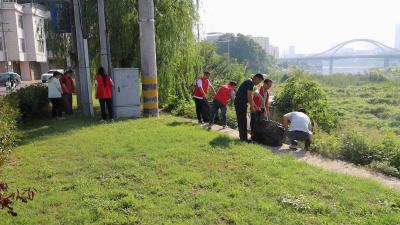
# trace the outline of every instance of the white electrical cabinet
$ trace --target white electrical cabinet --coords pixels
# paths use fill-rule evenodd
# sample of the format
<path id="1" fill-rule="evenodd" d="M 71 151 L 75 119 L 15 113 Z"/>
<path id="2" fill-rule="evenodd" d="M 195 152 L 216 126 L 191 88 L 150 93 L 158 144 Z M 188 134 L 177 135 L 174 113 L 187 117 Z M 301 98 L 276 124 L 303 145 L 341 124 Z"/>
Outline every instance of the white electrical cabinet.
<path id="1" fill-rule="evenodd" d="M 136 118 L 141 117 L 141 112 L 140 89 L 139 74 L 139 70 L 135 68 L 113 68 L 113 72 L 114 90 L 113 100 L 114 110 L 114 118 Z"/>

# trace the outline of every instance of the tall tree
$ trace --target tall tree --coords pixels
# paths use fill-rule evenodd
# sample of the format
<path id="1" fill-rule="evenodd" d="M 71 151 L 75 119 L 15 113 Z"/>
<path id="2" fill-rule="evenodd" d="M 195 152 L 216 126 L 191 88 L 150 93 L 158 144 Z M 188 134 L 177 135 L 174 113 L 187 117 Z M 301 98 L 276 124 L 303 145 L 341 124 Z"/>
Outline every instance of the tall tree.
<path id="1" fill-rule="evenodd" d="M 223 34 L 217 41 L 217 50 L 218 54 L 229 54 L 229 57 L 236 58 L 239 63 L 246 64 L 248 70 L 252 70 L 254 72 L 266 73 L 269 67 L 272 63 L 271 57 L 268 56 L 266 52 L 262 49 L 260 45 L 249 37 L 241 34 L 233 35 L 235 34 Z"/>
<path id="2" fill-rule="evenodd" d="M 199 64 L 200 62 L 198 54 L 197 55 L 195 36 L 193 32 L 193 26 L 198 18 L 196 6 L 192 0 L 155 0 L 156 38 L 157 58 L 159 81 L 159 95 L 161 103 L 168 101 L 169 96 L 174 95 L 183 98 L 190 99 L 190 86 L 193 82 L 196 73 L 195 68 L 200 68 Z M 108 31 L 110 35 L 110 44 L 113 67 L 140 67 L 140 55 L 138 15 L 138 0 L 105 0 L 106 21 Z M 98 29 L 97 4 L 96 0 L 85 0 L 85 20 L 87 24 L 87 28 L 88 36 L 90 41 L 89 52 L 92 59 L 91 62 L 92 67 L 99 65 L 99 44 Z"/>

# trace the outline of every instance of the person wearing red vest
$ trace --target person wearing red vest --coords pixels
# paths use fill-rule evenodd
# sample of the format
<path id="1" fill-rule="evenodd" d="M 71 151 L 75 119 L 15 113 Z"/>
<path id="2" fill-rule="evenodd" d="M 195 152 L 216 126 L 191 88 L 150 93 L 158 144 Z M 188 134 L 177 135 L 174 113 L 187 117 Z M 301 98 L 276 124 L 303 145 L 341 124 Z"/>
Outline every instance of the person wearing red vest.
<path id="1" fill-rule="evenodd" d="M 204 72 L 203 76 L 197 79 L 196 81 L 196 85 L 193 98 L 195 102 L 197 118 L 199 123 L 208 122 L 209 118 L 209 114 L 206 109 L 208 108 L 208 104 L 207 97 L 208 89 L 211 88 L 215 95 L 215 90 L 209 80 L 210 73 L 208 72 Z"/>
<path id="2" fill-rule="evenodd" d="M 254 124 L 256 120 L 257 114 L 261 116 L 262 118 L 266 118 L 270 117 L 269 102 L 270 93 L 270 89 L 272 86 L 273 82 L 269 79 L 265 79 L 263 83 L 263 85 L 260 89 L 256 91 L 253 97 L 253 101 L 256 109 L 256 112 L 251 113 L 251 121 L 250 126 L 251 124 L 251 130 L 253 130 Z"/>
<path id="3" fill-rule="evenodd" d="M 218 110 L 220 109 L 222 114 L 222 124 L 223 128 L 225 128 L 227 124 L 227 115 L 226 117 L 227 111 L 227 105 L 230 98 L 233 102 L 235 98 L 235 90 L 237 86 L 236 82 L 231 82 L 227 85 L 222 85 L 215 96 L 211 108 L 211 115 L 209 127 L 210 129 L 214 123 L 215 116 Z"/>
<path id="4" fill-rule="evenodd" d="M 106 74 L 106 73 L 103 67 L 100 67 L 96 76 L 95 84 L 95 88 L 96 94 L 95 92 L 96 99 L 99 99 L 101 110 L 102 119 L 101 122 L 103 122 L 107 119 L 106 108 L 107 106 L 109 119 L 112 120 L 114 116 L 113 115 L 113 106 L 112 95 L 112 91 L 114 84 L 110 76 Z"/>
<path id="5" fill-rule="evenodd" d="M 72 108 L 73 102 L 72 94 L 76 92 L 74 82 L 72 78 L 73 74 L 73 71 L 71 70 L 67 70 L 69 71 L 66 71 L 60 81 L 62 87 L 63 95 L 62 95 L 64 102 L 64 110 L 66 113 L 67 114 L 72 114 L 73 112 Z"/>

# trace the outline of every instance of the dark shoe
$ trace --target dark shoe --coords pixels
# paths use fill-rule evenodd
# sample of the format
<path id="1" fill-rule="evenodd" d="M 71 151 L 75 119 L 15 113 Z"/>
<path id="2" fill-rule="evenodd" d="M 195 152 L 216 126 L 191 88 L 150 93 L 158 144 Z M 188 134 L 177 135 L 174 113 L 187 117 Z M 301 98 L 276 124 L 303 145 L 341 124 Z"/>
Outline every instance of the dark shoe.
<path id="1" fill-rule="evenodd" d="M 297 146 L 292 144 L 292 145 L 289 146 L 289 149 L 292 151 L 297 151 Z"/>

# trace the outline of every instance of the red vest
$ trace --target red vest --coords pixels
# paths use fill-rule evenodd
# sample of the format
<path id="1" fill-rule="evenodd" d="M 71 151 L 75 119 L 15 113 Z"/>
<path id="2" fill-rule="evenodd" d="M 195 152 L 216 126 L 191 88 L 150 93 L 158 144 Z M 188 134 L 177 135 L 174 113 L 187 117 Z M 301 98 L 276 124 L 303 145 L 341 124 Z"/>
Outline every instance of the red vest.
<path id="1" fill-rule="evenodd" d="M 97 83 L 97 89 L 96 98 L 99 99 L 108 99 L 112 98 L 112 85 L 110 76 L 107 75 L 106 82 L 104 85 L 104 81 L 101 75 L 97 75 L 96 79 Z"/>
<path id="2" fill-rule="evenodd" d="M 202 87 L 205 94 L 207 94 L 208 93 L 209 81 L 207 78 L 203 77 L 199 79 L 202 81 Z M 196 87 L 194 92 L 194 96 L 199 98 L 203 98 L 203 95 L 200 88 L 197 85 L 198 78 L 196 81 Z"/>
<path id="3" fill-rule="evenodd" d="M 220 89 L 218 91 L 214 98 L 214 99 L 218 101 L 222 104 L 226 106 L 227 105 L 232 92 L 234 89 L 234 87 L 227 85 L 222 85 Z"/>
<path id="4" fill-rule="evenodd" d="M 255 104 L 255 107 L 256 105 L 259 109 L 261 106 L 261 98 L 255 95 L 254 94 L 253 100 Z M 267 96 L 265 101 L 266 101 L 265 103 L 266 111 L 269 111 L 269 105 L 268 107 L 269 102 L 270 90 L 267 90 Z M 264 99 L 264 87 L 262 87 L 259 89 L 259 93 Z"/>

